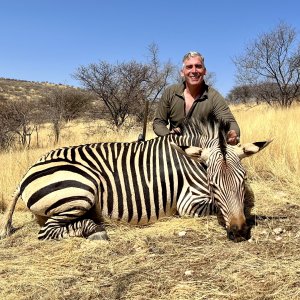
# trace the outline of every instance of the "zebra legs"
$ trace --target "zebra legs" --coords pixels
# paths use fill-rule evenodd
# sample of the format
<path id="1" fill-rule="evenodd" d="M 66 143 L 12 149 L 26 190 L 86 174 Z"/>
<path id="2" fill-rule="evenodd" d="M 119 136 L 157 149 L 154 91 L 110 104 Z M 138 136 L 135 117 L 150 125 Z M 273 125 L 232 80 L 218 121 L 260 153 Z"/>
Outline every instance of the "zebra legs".
<path id="1" fill-rule="evenodd" d="M 53 216 L 46 221 L 44 225 L 40 230 L 38 235 L 38 239 L 43 240 L 47 240 L 51 239 L 58 240 L 69 237 L 83 237 L 92 240 L 107 240 L 109 239 L 106 232 L 105 228 L 103 224 L 96 224 L 92 219 L 86 219 L 82 218 L 71 221 L 62 220 L 60 216 Z"/>
<path id="2" fill-rule="evenodd" d="M 19 192 L 19 190 L 17 190 L 15 195 L 12 201 L 6 211 L 0 223 L 0 240 L 7 237 L 11 235 L 15 230 L 12 225 L 12 218 L 15 208 L 17 202 L 20 195 Z"/>

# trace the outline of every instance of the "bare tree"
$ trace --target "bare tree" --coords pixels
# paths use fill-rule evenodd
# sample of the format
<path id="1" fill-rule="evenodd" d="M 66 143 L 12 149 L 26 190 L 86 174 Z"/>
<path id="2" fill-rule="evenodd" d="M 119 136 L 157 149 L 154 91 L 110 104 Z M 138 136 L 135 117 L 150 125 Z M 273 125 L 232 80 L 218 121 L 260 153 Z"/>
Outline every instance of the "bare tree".
<path id="1" fill-rule="evenodd" d="M 248 85 L 241 85 L 233 88 L 226 97 L 229 102 L 234 103 L 241 103 L 246 104 L 250 102 L 256 102 L 258 105 L 258 99 L 256 99 L 255 94 L 255 87 Z"/>
<path id="2" fill-rule="evenodd" d="M 103 102 L 108 110 L 113 124 L 118 128 L 121 126 L 130 114 L 138 116 L 142 115 L 142 111 L 145 101 L 155 101 L 167 83 L 167 80 L 172 72 L 172 68 L 170 63 L 161 66 L 157 56 L 158 50 L 155 44 L 149 46 L 150 56 L 150 63 L 140 63 L 134 60 L 127 62 L 113 64 L 103 61 L 86 66 L 82 66 L 78 68 L 73 77 L 81 82 L 83 86 L 97 95 L 99 100 Z"/>
<path id="3" fill-rule="evenodd" d="M 15 142 L 19 142 L 23 147 L 29 147 L 31 140 L 31 136 L 35 128 L 34 120 L 35 118 L 34 116 L 36 112 L 36 103 L 33 101 L 29 101 L 25 99 L 23 101 L 19 101 L 5 100 L 0 102 L 0 149 L 6 149 L 12 147 Z"/>
<path id="4" fill-rule="evenodd" d="M 14 140 L 15 142 L 15 137 L 14 133 L 11 129 L 10 123 L 8 123 L 9 119 L 8 115 L 6 112 L 6 108 L 3 103 L 2 101 L 0 104 L 0 150 L 5 150 L 13 146 Z"/>
<path id="5" fill-rule="evenodd" d="M 61 131 L 65 126 L 66 122 L 81 117 L 87 111 L 91 104 L 91 95 L 86 92 L 71 88 L 58 87 L 58 88 L 50 90 L 44 97 L 41 101 L 42 107 L 44 108 L 44 112 L 41 116 L 52 123 L 55 141 L 56 144 L 59 140 Z"/>
<path id="6" fill-rule="evenodd" d="M 214 72 L 207 71 L 206 75 L 205 76 L 205 81 L 208 85 L 213 86 L 215 86 L 216 82 L 216 73 Z"/>
<path id="7" fill-rule="evenodd" d="M 135 109 L 133 113 L 139 119 L 137 120 L 141 121 L 148 117 L 145 116 L 145 112 L 150 115 L 150 119 L 153 116 L 155 108 L 155 103 L 159 98 L 161 94 L 165 87 L 169 84 L 169 80 L 173 77 L 176 69 L 170 60 L 164 63 L 161 62 L 159 58 L 159 50 L 157 44 L 153 43 L 148 46 L 148 59 L 147 63 L 149 70 L 148 79 L 147 77 L 142 87 L 142 91 L 141 96 L 139 100 L 136 104 Z"/>
<path id="8" fill-rule="evenodd" d="M 97 64 L 91 64 L 86 67 L 82 66 L 78 69 L 74 77 L 78 80 L 89 90 L 95 93 L 101 101 L 103 101 L 110 113 L 112 120 L 116 127 L 120 127 L 128 116 L 130 110 L 134 102 L 138 99 L 139 93 L 139 85 L 145 78 L 148 71 L 144 66 L 134 61 L 127 63 L 123 63 L 115 65 L 110 64 L 104 61 L 101 61 Z"/>
<path id="9" fill-rule="evenodd" d="M 270 104 L 276 104 L 285 107 L 289 107 L 299 94 L 300 78 L 300 45 L 296 39 L 296 30 L 290 26 L 284 23 L 280 23 L 275 29 L 268 33 L 264 33 L 246 47 L 244 54 L 234 59 L 237 70 L 236 78 L 238 83 L 242 85 L 249 85 L 265 87 L 257 90 L 257 98 L 264 99 Z M 276 90 L 271 91 L 271 87 Z"/>
<path id="10" fill-rule="evenodd" d="M 64 118 L 66 121 L 70 121 L 81 117 L 90 109 L 93 98 L 90 92 L 84 91 L 83 91 L 79 89 L 68 88 L 63 90 L 64 104 L 64 112 L 65 110 Z"/>

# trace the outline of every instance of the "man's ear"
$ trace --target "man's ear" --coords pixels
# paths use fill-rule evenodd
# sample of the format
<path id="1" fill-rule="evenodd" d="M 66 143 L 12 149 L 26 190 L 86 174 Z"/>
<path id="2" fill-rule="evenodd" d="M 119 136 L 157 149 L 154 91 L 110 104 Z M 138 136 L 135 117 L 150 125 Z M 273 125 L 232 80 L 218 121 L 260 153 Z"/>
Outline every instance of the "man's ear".
<path id="1" fill-rule="evenodd" d="M 199 162 L 206 162 L 208 158 L 208 149 L 203 149 L 199 147 L 191 146 L 180 146 L 172 142 L 169 144 L 177 151 L 187 157 L 195 160 Z"/>
<path id="2" fill-rule="evenodd" d="M 257 153 L 269 145 L 272 141 L 273 140 L 269 140 L 267 141 L 263 141 L 251 143 L 244 144 L 240 144 L 236 146 L 234 146 L 235 151 L 241 160 L 242 159 L 246 157 L 252 156 L 252 155 Z"/>

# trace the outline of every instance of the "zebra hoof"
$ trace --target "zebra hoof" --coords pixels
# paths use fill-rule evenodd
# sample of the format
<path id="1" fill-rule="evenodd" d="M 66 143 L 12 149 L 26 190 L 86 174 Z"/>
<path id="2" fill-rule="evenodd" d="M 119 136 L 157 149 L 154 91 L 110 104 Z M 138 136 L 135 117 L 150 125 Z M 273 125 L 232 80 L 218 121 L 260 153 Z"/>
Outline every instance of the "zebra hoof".
<path id="1" fill-rule="evenodd" d="M 0 240 L 4 239 L 12 235 L 16 230 L 16 229 L 11 226 L 4 226 L 4 228 L 2 229 L 0 229 Z"/>
<path id="2" fill-rule="evenodd" d="M 109 240 L 109 238 L 106 232 L 104 231 L 100 231 L 102 232 L 97 232 L 92 234 L 89 236 L 88 237 L 89 240 Z"/>

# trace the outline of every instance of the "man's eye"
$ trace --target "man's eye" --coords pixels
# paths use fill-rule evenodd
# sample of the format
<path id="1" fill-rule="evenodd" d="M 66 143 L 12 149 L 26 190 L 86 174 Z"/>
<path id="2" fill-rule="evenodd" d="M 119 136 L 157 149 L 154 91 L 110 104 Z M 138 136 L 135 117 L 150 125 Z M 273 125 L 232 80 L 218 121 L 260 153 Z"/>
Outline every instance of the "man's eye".
<path id="1" fill-rule="evenodd" d="M 195 64 L 197 65 L 186 65 L 186 69 L 192 69 L 193 67 L 194 66 L 195 66 L 196 69 L 201 69 L 202 67 L 203 66 L 199 64 Z"/>

